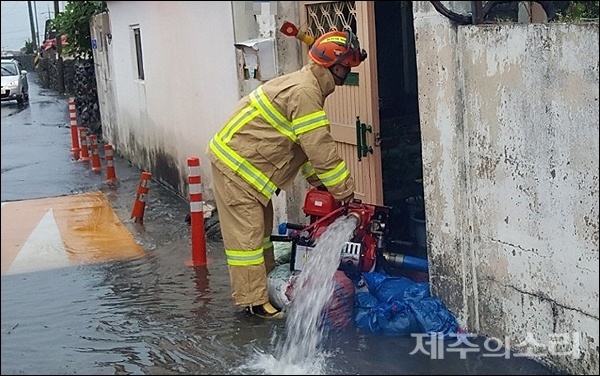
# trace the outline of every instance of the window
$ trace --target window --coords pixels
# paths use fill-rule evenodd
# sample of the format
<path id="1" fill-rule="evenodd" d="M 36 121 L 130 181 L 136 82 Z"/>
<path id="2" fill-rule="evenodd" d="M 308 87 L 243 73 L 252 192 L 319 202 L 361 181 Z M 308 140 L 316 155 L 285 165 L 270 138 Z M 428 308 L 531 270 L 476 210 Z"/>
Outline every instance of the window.
<path id="1" fill-rule="evenodd" d="M 133 28 L 135 47 L 136 59 L 137 67 L 138 79 L 144 80 L 145 78 L 143 63 L 142 47 L 141 40 L 141 31 L 139 27 Z"/>
<path id="2" fill-rule="evenodd" d="M 19 70 L 17 64 L 11 61 L 6 62 L 2 60 L 1 72 L 2 70 L 2 76 L 15 76 L 19 74 Z M 2 85 L 3 85 L 4 88 L 4 82 Z"/>
<path id="3" fill-rule="evenodd" d="M 356 9 L 355 1 L 337 1 L 333 2 L 323 2 L 306 5 L 308 29 L 306 32 L 316 38 L 323 34 L 332 30 L 339 30 L 350 29 L 355 33 L 357 32 Z"/>

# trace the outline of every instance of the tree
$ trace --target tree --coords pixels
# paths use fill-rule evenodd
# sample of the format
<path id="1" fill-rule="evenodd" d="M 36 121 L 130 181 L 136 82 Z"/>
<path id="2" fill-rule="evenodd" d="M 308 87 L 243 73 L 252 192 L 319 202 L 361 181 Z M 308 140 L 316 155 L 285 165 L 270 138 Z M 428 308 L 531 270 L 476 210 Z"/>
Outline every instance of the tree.
<path id="1" fill-rule="evenodd" d="M 21 48 L 21 51 L 25 53 L 26 54 L 34 54 L 35 50 L 35 44 L 30 40 L 26 40 L 24 45 L 25 46 Z"/>
<path id="2" fill-rule="evenodd" d="M 599 1 L 554 1 L 558 10 L 558 20 L 562 22 L 576 22 L 593 19 L 598 20 L 599 16 Z"/>
<path id="3" fill-rule="evenodd" d="M 76 58 L 81 58 L 85 59 L 93 57 L 92 51 L 90 25 L 91 20 L 94 15 L 107 11 L 107 5 L 105 1 L 68 1 L 63 12 L 59 13 L 51 22 L 52 27 L 62 34 L 66 35 L 68 43 L 63 48 L 64 52 Z"/>

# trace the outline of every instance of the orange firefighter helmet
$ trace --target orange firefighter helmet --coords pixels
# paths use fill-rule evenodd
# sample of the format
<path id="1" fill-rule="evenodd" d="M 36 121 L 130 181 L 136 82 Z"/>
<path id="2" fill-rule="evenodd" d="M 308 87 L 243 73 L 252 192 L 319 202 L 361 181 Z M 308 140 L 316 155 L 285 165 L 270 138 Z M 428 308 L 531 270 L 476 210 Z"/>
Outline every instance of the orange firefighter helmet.
<path id="1" fill-rule="evenodd" d="M 357 36 L 350 30 L 342 31 L 331 31 L 322 35 L 314 41 L 309 51 L 309 55 L 313 61 L 322 66 L 328 68 L 337 64 L 347 67 L 357 67 L 360 63 L 366 59 L 367 55 L 366 51 L 361 49 Z"/>

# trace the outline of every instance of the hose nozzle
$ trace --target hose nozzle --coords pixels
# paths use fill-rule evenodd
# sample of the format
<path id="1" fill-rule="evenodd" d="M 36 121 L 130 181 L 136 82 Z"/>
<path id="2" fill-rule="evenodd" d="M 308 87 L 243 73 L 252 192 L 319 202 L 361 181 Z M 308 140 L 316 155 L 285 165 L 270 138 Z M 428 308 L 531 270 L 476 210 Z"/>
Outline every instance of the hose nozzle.
<path id="1" fill-rule="evenodd" d="M 354 219 L 356 223 L 354 227 L 358 227 L 360 224 L 362 220 L 362 219 L 359 213 L 357 212 L 352 211 L 347 214 L 347 217 L 350 218 Z"/>

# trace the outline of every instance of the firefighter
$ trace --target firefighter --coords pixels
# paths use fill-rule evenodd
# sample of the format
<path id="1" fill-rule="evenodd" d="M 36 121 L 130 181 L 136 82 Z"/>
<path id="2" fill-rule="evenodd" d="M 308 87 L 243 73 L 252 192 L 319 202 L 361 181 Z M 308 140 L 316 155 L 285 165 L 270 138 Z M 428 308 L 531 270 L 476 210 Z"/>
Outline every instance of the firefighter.
<path id="1" fill-rule="evenodd" d="M 328 32 L 316 39 L 309 50 L 309 62 L 298 71 L 272 79 L 241 99 L 230 118 L 209 142 L 207 154 L 211 163 L 212 182 L 229 272 L 233 302 L 251 314 L 266 318 L 284 318 L 284 312 L 279 311 L 269 302 L 267 276 L 275 266 L 273 247 L 270 237 L 273 229 L 273 215 L 272 196 L 282 190 L 290 190 L 299 170 L 312 186 L 325 187 L 339 202 L 348 203 L 353 199 L 355 186 L 346 163 L 338 154 L 323 107 L 325 100 L 335 89 L 336 85 L 342 85 L 352 67 L 357 67 L 367 56 L 354 32 L 347 30 Z"/>

